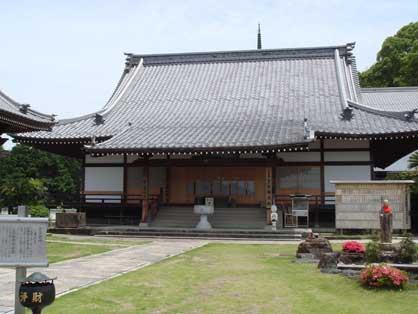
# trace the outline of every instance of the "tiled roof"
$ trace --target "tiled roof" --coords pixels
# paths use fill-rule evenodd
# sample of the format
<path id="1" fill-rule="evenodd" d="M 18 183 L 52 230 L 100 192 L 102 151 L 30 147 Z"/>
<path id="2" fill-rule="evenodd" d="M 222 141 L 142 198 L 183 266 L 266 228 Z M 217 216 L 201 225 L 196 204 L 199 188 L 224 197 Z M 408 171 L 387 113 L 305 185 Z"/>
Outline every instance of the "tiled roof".
<path id="1" fill-rule="evenodd" d="M 50 130 L 54 122 L 54 117 L 51 115 L 46 115 L 30 109 L 28 105 L 18 103 L 2 92 L 0 90 L 0 121 L 1 129 L 8 132 L 22 130 L 28 131 L 39 130 Z"/>
<path id="2" fill-rule="evenodd" d="M 342 46 L 311 48 L 199 53 L 154 55 L 128 55 L 126 67 L 118 86 L 103 111 L 75 119 L 60 121 L 51 132 L 38 132 L 31 134 L 20 134 L 16 137 L 21 140 L 46 141 L 112 137 L 88 149 L 92 151 L 109 150 L 159 150 L 218 149 L 236 147 L 274 147 L 306 143 L 313 139 L 306 136 L 303 119 L 307 118 L 307 127 L 319 134 L 330 134 L 354 136 L 418 132 L 418 122 L 405 120 L 401 115 L 395 116 L 380 109 L 362 104 L 354 58 L 351 53 L 352 44 Z M 352 117 L 342 118 L 343 109 L 352 110 Z"/>
<path id="3" fill-rule="evenodd" d="M 362 98 L 363 102 L 368 105 L 373 106 L 380 108 L 384 110 L 393 111 L 405 111 L 412 110 L 418 108 L 418 87 L 398 87 L 376 88 L 361 88 Z"/>

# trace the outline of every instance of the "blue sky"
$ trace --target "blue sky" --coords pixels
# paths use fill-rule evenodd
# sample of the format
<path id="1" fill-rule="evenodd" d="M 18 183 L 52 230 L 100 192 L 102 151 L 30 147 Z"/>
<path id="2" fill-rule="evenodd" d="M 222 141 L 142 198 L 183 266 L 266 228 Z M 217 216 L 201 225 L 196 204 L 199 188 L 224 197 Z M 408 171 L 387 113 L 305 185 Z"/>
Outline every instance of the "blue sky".
<path id="1" fill-rule="evenodd" d="M 265 0 L 251 1 L 244 0 L 236 1 L 157 1 L 103 1 L 18 1 L 0 0 L 0 9 L 2 16 L 0 23 L 0 88 L 19 102 L 30 103 L 33 108 L 48 113 L 56 113 L 60 119 L 75 116 L 100 109 L 110 95 L 121 73 L 124 63 L 123 52 L 148 53 L 250 49 L 255 48 L 257 23 L 262 23 L 263 48 L 277 48 L 342 44 L 353 41 L 358 42 L 355 51 L 361 71 L 372 64 L 383 40 L 394 33 L 402 26 L 418 19 L 418 1 L 313 1 L 269 1 Z"/>

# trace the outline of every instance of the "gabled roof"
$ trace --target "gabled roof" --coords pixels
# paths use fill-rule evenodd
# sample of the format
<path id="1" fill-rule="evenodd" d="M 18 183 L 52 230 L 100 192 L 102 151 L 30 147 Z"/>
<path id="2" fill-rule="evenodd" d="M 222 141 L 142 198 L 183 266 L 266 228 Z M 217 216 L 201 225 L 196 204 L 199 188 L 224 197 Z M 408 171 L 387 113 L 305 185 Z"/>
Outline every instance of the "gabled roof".
<path id="1" fill-rule="evenodd" d="M 418 86 L 414 87 L 395 87 L 373 88 L 362 88 L 361 90 L 363 102 L 368 105 L 380 108 L 381 109 L 391 111 L 410 111 L 418 108 Z"/>
<path id="2" fill-rule="evenodd" d="M 0 92 L 0 133 L 11 132 L 27 131 L 50 130 L 54 123 L 54 116 L 43 114 L 31 109 L 29 105 L 19 103 L 15 101 L 1 91 Z"/>
<path id="3" fill-rule="evenodd" d="M 51 142 L 62 143 L 73 141 L 90 142 L 93 136 L 99 144 L 87 147 L 88 151 L 99 153 L 113 151 L 133 152 L 138 151 L 164 152 L 169 151 L 194 151 L 254 148 L 274 148 L 305 145 L 314 140 L 311 130 L 316 136 L 371 137 L 414 133 L 418 132 L 418 123 L 405 112 L 392 113 L 372 104 L 363 103 L 363 94 L 360 90 L 354 55 L 352 55 L 353 43 L 341 46 L 307 48 L 148 55 L 127 54 L 126 66 L 118 85 L 104 109 L 93 114 L 69 120 L 60 121 L 51 132 L 38 132 L 30 134 L 19 134 L 15 136 L 19 141 L 43 143 Z"/>

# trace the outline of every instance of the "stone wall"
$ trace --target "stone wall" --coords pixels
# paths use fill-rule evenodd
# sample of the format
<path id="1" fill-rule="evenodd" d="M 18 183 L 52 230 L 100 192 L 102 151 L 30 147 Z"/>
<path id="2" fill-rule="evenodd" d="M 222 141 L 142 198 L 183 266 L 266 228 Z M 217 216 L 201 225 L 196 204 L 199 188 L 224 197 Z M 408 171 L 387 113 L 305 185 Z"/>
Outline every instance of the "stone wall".
<path id="1" fill-rule="evenodd" d="M 336 229 L 380 229 L 379 215 L 383 199 L 388 199 L 393 213 L 393 229 L 410 229 L 410 195 L 409 186 L 414 181 L 391 181 L 331 181 L 336 187 L 336 202 L 335 206 L 336 210 Z"/>

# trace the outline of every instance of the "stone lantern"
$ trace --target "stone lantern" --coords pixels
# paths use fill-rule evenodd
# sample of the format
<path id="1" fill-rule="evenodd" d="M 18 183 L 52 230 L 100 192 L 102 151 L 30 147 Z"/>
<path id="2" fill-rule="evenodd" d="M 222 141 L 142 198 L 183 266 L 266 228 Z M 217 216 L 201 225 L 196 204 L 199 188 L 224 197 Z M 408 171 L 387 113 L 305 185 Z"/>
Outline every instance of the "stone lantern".
<path id="1" fill-rule="evenodd" d="M 22 305 L 27 308 L 31 309 L 33 314 L 40 314 L 43 308 L 53 303 L 55 299 L 55 287 L 54 282 L 55 278 L 51 278 L 39 272 L 35 272 L 28 277 L 21 283 L 19 291 L 19 300 Z"/>

